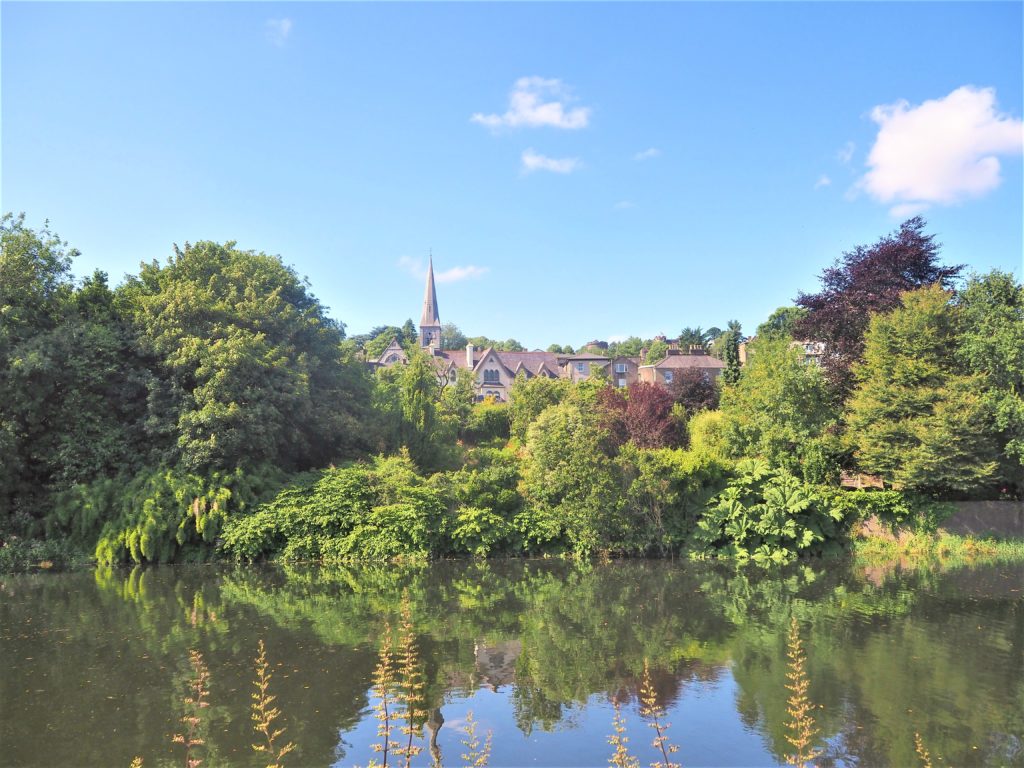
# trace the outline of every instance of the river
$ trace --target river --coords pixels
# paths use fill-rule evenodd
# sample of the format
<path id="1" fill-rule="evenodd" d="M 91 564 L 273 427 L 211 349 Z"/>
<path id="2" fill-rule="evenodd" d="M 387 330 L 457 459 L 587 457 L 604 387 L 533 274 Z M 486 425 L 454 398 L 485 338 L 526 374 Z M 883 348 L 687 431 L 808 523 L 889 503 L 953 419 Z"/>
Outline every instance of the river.
<path id="1" fill-rule="evenodd" d="M 795 615 L 804 646 L 822 765 L 917 765 L 915 733 L 938 765 L 1024 765 L 1024 567 L 1001 566 L 952 570 L 859 567 L 847 561 L 767 570 L 691 562 L 629 561 L 581 567 L 560 561 L 497 561 L 361 567 L 177 566 L 0 577 L 0 766 L 128 766 L 137 755 L 149 766 L 182 765 L 184 752 L 171 735 L 182 732 L 192 649 L 200 651 L 209 670 L 209 706 L 201 712 L 202 766 L 260 766 L 250 714 L 254 658 L 260 638 L 266 645 L 284 738 L 297 746 L 283 761 L 288 766 L 366 765 L 377 737 L 372 680 L 384 624 L 397 627 L 405 599 L 425 671 L 428 723 L 414 765 L 462 765 L 467 714 L 472 710 L 481 742 L 488 730 L 493 737 L 490 765 L 607 765 L 616 703 L 622 712 L 630 748 L 645 766 L 655 759 L 651 730 L 639 716 L 637 694 L 646 659 L 659 706 L 666 708 L 669 741 L 680 746 L 673 758 L 684 766 L 779 765 L 787 753 L 786 631 Z"/>

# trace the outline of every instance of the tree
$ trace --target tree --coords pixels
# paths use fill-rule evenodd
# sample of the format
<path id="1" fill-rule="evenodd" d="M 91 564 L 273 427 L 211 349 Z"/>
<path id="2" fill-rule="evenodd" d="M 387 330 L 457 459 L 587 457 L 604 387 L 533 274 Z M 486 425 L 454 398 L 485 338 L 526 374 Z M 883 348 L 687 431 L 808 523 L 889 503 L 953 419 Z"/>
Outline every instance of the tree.
<path id="1" fill-rule="evenodd" d="M 648 348 L 646 357 L 644 363 L 649 365 L 659 362 L 667 356 L 669 347 L 665 341 L 659 339 L 652 342 Z"/>
<path id="2" fill-rule="evenodd" d="M 957 308 L 950 303 L 950 296 L 938 283 L 904 294 L 900 308 L 872 316 L 865 339 L 864 360 L 852 369 L 857 385 L 848 403 L 846 440 L 853 449 L 856 462 L 863 471 L 879 475 L 897 488 L 939 494 L 975 492 L 989 484 L 996 472 L 996 451 L 989 421 L 992 416 L 984 395 L 985 377 L 966 373 L 957 359 Z"/>
<path id="3" fill-rule="evenodd" d="M 713 410 L 717 408 L 719 403 L 720 391 L 717 379 L 704 370 L 696 368 L 684 368 L 675 372 L 674 378 L 669 390 L 676 403 L 682 405 L 689 417 L 703 410 Z"/>
<path id="4" fill-rule="evenodd" d="M 680 349 L 687 350 L 692 346 L 696 346 L 704 348 L 713 337 L 709 337 L 707 332 L 699 326 L 695 328 L 687 327 L 683 328 L 677 340 Z"/>
<path id="5" fill-rule="evenodd" d="M 807 315 L 807 310 L 801 307 L 791 306 L 783 306 L 775 310 L 766 321 L 759 325 L 756 331 L 756 336 L 781 337 L 793 338 L 796 324 Z"/>
<path id="6" fill-rule="evenodd" d="M 631 336 L 624 340 L 610 343 L 607 352 L 608 357 L 639 357 L 641 351 L 645 346 L 649 346 L 650 342 L 646 342 L 642 339 L 636 336 Z"/>
<path id="7" fill-rule="evenodd" d="M 484 349 L 491 347 L 498 351 L 525 351 L 525 349 L 519 342 L 514 339 L 509 339 L 505 341 L 498 341 L 490 339 L 485 336 L 476 336 L 468 339 L 467 342 L 473 344 L 475 348 Z"/>
<path id="8" fill-rule="evenodd" d="M 791 347 L 788 339 L 758 338 L 752 345 L 752 353 L 737 384 L 722 389 L 720 409 L 723 415 L 722 432 L 732 458 L 754 457 L 766 459 L 772 466 L 799 471 L 803 454 L 834 420 L 827 385 L 818 366 L 804 364 L 799 351 Z"/>
<path id="9" fill-rule="evenodd" d="M 176 451 L 165 459 L 193 472 L 268 461 L 285 468 L 319 466 L 363 450 L 370 384 L 361 363 L 342 355 L 342 331 L 291 268 L 277 257 L 236 249 L 233 243 L 202 242 L 176 249 L 166 265 L 144 264 L 138 277 L 130 279 L 122 291 L 138 330 L 140 347 L 150 358 L 157 374 L 149 395 L 151 430 L 176 437 Z"/>
<path id="10" fill-rule="evenodd" d="M 644 382 L 635 382 L 624 390 L 608 386 L 600 391 L 598 401 L 602 424 L 616 447 L 628 441 L 641 448 L 663 448 L 679 443 L 679 429 L 673 414 L 674 400 L 669 391 L 661 385 Z"/>
<path id="11" fill-rule="evenodd" d="M 570 384 L 566 379 L 551 379 L 541 376 L 530 378 L 521 375 L 516 377 L 510 392 L 509 401 L 510 429 L 511 437 L 523 442 L 529 427 L 540 415 L 547 408 L 561 402 L 569 394 Z"/>
<path id="12" fill-rule="evenodd" d="M 465 349 L 467 342 L 467 338 L 458 327 L 453 323 L 446 323 L 442 325 L 441 336 L 442 349 L 447 350 L 456 350 Z"/>
<path id="13" fill-rule="evenodd" d="M 563 354 L 570 355 L 575 354 L 573 347 L 568 345 L 551 344 L 546 350 L 554 354 Z"/>
<path id="14" fill-rule="evenodd" d="M 603 449 L 607 440 L 594 412 L 567 401 L 546 409 L 528 429 L 522 466 L 523 488 L 527 508 L 517 517 L 516 524 L 528 546 L 560 544 L 578 555 L 586 555 L 597 549 L 606 538 L 613 512 L 614 484 L 611 461 Z"/>
<path id="15" fill-rule="evenodd" d="M 1024 287 L 1009 273 L 994 271 L 986 275 L 972 275 L 958 299 L 962 331 L 958 355 L 970 372 L 986 376 L 985 396 L 994 415 L 1001 455 L 1001 476 L 1016 489 L 1018 497 L 1024 494 Z"/>
<path id="16" fill-rule="evenodd" d="M 847 252 L 821 275 L 822 290 L 815 294 L 799 293 L 796 304 L 808 313 L 794 325 L 794 334 L 800 338 L 826 343 L 826 354 L 823 363 L 828 378 L 841 396 L 847 395 L 852 385 L 851 366 L 861 357 L 864 347 L 864 336 L 871 315 L 896 309 L 904 292 L 933 284 L 947 289 L 962 270 L 961 266 L 943 267 L 938 264 L 939 246 L 932 235 L 924 234 L 925 222 L 920 216 L 904 221 L 899 229 L 870 246 L 859 246 Z"/>
<path id="17" fill-rule="evenodd" d="M 722 341 L 722 359 L 726 363 L 726 367 L 722 374 L 725 384 L 734 384 L 740 379 L 739 343 L 742 337 L 742 331 L 740 323 L 735 320 L 729 320 L 725 334 L 720 337 Z"/>
<path id="18" fill-rule="evenodd" d="M 402 418 L 400 431 L 402 444 L 419 467 L 430 467 L 436 459 L 436 428 L 438 424 L 437 404 L 439 399 L 439 389 L 432 361 L 419 351 L 410 356 L 409 364 L 402 367 L 398 382 L 399 400 Z"/>

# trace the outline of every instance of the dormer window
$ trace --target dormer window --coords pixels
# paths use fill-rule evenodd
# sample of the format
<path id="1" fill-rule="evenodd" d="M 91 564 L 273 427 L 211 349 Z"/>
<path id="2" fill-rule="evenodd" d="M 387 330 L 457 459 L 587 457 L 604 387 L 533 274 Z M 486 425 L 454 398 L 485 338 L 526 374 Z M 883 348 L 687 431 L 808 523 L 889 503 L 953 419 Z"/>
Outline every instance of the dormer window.
<path id="1" fill-rule="evenodd" d="M 627 365 L 624 363 L 615 363 L 615 373 L 627 373 Z"/>

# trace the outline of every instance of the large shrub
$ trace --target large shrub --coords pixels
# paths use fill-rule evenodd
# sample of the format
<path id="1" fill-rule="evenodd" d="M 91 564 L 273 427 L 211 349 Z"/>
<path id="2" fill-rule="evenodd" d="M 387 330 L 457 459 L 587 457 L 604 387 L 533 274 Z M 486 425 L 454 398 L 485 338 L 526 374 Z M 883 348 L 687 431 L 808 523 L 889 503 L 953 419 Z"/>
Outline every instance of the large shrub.
<path id="1" fill-rule="evenodd" d="M 745 459 L 736 464 L 736 475 L 722 492 L 709 502 L 706 512 L 698 523 L 694 538 L 704 554 L 730 557 L 758 562 L 788 562 L 799 556 L 833 553 L 841 550 L 840 540 L 846 520 L 846 510 L 830 502 L 830 494 L 817 487 L 803 482 L 784 469 L 773 469 L 763 460 Z"/>

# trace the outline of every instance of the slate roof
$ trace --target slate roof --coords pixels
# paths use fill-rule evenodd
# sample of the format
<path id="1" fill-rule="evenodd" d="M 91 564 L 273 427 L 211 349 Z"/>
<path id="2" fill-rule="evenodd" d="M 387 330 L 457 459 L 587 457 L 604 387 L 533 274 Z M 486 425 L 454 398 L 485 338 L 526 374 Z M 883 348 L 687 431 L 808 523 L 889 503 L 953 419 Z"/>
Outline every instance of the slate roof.
<path id="1" fill-rule="evenodd" d="M 725 369 L 726 365 L 723 361 L 709 355 L 670 355 L 652 366 L 643 366 L 646 367 L 652 367 L 660 369 L 683 369 L 688 368 L 711 369 Z"/>

